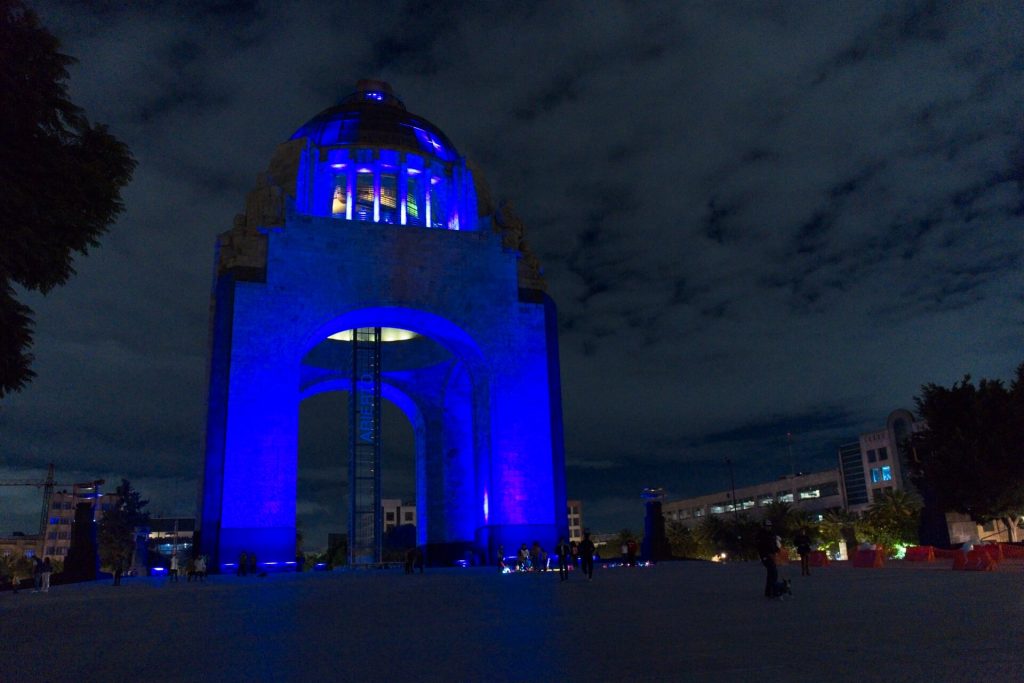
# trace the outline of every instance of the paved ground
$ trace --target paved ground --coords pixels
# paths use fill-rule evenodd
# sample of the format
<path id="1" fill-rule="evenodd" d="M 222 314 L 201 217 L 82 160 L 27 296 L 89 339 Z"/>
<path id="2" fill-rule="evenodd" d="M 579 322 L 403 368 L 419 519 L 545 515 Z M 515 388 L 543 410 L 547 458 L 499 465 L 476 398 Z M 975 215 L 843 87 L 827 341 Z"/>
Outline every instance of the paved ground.
<path id="1" fill-rule="evenodd" d="M 0 681 L 421 681 L 1014 681 L 1024 679 L 1024 565 L 1005 564 L 998 573 L 952 572 L 946 562 L 930 566 L 902 564 L 881 569 L 854 569 L 840 562 L 802 579 L 796 567 L 783 568 L 782 575 L 793 579 L 794 598 L 782 602 L 763 599 L 763 569 L 757 564 L 720 565 L 684 561 L 643 569 L 599 569 L 590 583 L 576 575 L 561 585 L 556 574 L 503 576 L 492 570 L 431 570 L 411 577 L 394 570 L 280 575 L 263 578 L 212 577 L 204 584 L 168 584 L 165 579 L 131 579 L 119 589 L 100 583 L 55 587 L 50 594 L 0 593 Z"/>

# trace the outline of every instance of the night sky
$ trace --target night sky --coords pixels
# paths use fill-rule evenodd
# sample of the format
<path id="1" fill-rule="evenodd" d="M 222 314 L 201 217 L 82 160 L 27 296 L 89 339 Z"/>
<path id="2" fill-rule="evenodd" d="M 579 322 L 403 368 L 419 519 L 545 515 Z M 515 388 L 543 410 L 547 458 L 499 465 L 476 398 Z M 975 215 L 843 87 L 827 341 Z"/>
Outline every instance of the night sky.
<path id="1" fill-rule="evenodd" d="M 495 196 L 514 202 L 559 308 L 568 495 L 584 501 L 585 523 L 596 532 L 642 527 L 641 487 L 662 485 L 672 499 L 728 488 L 727 456 L 734 461 L 737 486 L 790 472 L 785 433 L 792 432 L 795 468 L 806 471 L 833 467 L 836 444 L 883 424 L 891 409 L 908 407 L 924 382 L 949 384 L 962 376 L 1005 377 L 1024 359 L 1022 314 L 1024 291 L 1024 5 L 1008 3 L 869 2 L 669 3 L 337 3 L 34 3 L 44 22 L 80 62 L 71 72 L 71 97 L 131 147 L 139 165 L 124 195 L 127 210 L 65 288 L 24 299 L 37 310 L 35 382 L 0 405 L 0 478 L 41 477 L 52 460 L 60 481 L 128 477 L 162 514 L 194 515 L 204 422 L 207 321 L 215 236 L 228 228 L 276 146 L 306 121 L 352 91 L 357 78 L 387 79 L 410 110 L 437 124 L 482 171 Z M 342 398 L 327 395 L 304 405 L 300 463 L 300 518 L 311 547 L 323 545 L 327 531 L 343 531 L 344 409 Z M 384 496 L 409 497 L 414 492 L 410 428 L 389 410 Z M 40 497 L 37 488 L 0 488 L 0 532 L 35 530 Z"/>

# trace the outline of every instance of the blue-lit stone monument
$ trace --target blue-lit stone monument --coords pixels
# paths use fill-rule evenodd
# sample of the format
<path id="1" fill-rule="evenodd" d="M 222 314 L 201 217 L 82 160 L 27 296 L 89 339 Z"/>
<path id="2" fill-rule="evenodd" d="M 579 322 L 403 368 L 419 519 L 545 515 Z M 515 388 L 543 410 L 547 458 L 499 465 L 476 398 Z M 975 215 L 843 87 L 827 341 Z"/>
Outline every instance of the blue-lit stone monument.
<path id="1" fill-rule="evenodd" d="M 519 222 L 508 204 L 494 205 L 480 175 L 436 126 L 409 112 L 385 82 L 361 81 L 352 95 L 310 120 L 276 151 L 231 229 L 218 238 L 211 316 L 208 412 L 201 507 L 200 547 L 221 568 L 244 552 L 255 553 L 261 566 L 281 566 L 295 559 L 299 407 L 302 400 L 324 391 L 353 392 L 349 472 L 351 524 L 379 525 L 379 436 L 368 420 L 382 399 L 395 403 L 411 421 L 416 445 L 418 544 L 425 547 L 428 562 L 442 564 L 470 553 L 476 561 L 494 562 L 499 545 L 510 549 L 537 540 L 550 550 L 567 531 L 556 314 Z M 359 519 L 358 499 L 378 506 L 372 518 Z M 353 562 L 372 560 L 372 547 L 353 553 Z M 370 478 L 361 490 L 360 474 L 378 474 L 375 492 Z M 358 356 L 353 347 L 375 348 L 376 354 Z M 369 461 L 357 461 L 364 445 Z"/>

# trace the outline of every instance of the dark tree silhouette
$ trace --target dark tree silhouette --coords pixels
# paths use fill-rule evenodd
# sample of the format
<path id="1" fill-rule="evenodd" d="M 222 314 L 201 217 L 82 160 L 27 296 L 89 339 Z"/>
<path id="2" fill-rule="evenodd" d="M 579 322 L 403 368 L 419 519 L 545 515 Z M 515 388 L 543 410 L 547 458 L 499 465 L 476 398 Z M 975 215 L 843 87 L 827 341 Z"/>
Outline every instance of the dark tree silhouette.
<path id="1" fill-rule="evenodd" d="M 128 480 L 122 478 L 122 484 L 116 488 L 117 504 L 102 515 L 98 527 L 98 541 L 100 558 L 104 566 L 127 565 L 131 561 L 135 546 L 135 528 L 149 524 L 149 513 L 143 510 L 149 501 L 142 500 L 139 492 L 133 489 Z"/>
<path id="2" fill-rule="evenodd" d="M 1010 530 L 1011 540 L 1018 540 L 1017 520 L 1024 511 L 1024 363 L 1018 367 L 1009 389 L 1001 381 L 982 379 L 975 387 L 969 376 L 947 388 L 933 384 L 925 385 L 916 401 L 919 415 L 927 422 L 927 429 L 913 437 L 912 469 L 915 477 L 932 488 L 944 509 L 966 513 L 979 523 L 1001 518 Z"/>
<path id="3" fill-rule="evenodd" d="M 0 227 L 0 397 L 23 388 L 31 380 L 32 310 L 17 300 L 14 285 L 44 293 L 66 282 L 73 273 L 73 255 L 88 253 L 123 209 L 119 191 L 130 179 L 135 163 L 128 149 L 101 125 L 91 124 L 69 98 L 66 81 L 73 58 L 59 52 L 59 40 L 40 24 L 37 14 L 18 0 L 0 0 L 0 185 L 3 189 L 4 204 Z"/>

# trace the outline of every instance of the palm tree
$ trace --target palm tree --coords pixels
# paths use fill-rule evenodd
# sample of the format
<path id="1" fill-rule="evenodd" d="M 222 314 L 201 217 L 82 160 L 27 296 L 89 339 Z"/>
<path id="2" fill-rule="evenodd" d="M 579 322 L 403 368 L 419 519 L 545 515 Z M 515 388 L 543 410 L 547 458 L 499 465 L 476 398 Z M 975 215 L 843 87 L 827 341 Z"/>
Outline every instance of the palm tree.
<path id="1" fill-rule="evenodd" d="M 923 506 L 921 499 L 914 493 L 898 490 L 879 495 L 866 513 L 866 521 L 870 524 L 869 534 L 875 542 L 890 548 L 899 545 L 907 545 L 917 543 L 920 512 Z"/>
<path id="2" fill-rule="evenodd" d="M 817 525 L 819 538 L 822 545 L 831 549 L 836 549 L 840 541 L 845 541 L 850 549 L 854 548 L 857 543 L 858 532 L 862 531 L 862 521 L 856 514 L 840 509 L 834 509 L 826 512 L 823 516 L 823 520 Z"/>

